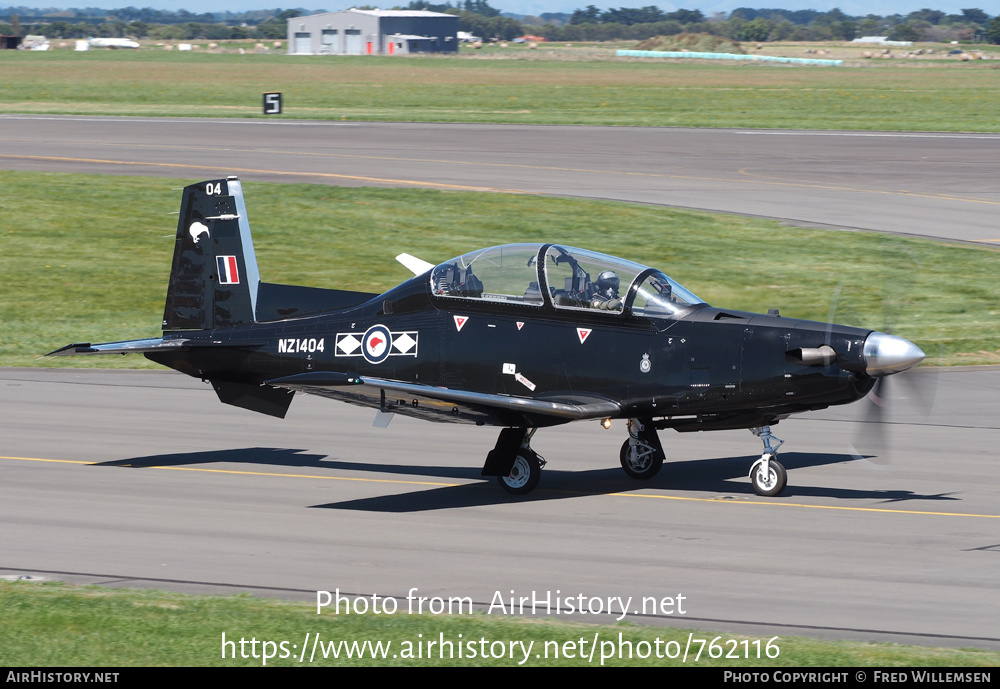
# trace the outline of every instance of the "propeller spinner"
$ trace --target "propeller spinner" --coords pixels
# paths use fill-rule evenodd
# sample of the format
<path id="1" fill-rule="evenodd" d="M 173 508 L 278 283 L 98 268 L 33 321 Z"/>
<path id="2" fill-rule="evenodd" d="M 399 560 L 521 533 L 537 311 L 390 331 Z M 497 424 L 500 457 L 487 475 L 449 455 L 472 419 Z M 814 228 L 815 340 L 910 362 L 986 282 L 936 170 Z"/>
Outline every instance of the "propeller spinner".
<path id="1" fill-rule="evenodd" d="M 905 371 L 919 364 L 925 357 L 924 352 L 914 344 L 900 337 L 876 331 L 871 333 L 867 338 L 863 350 L 863 354 L 866 365 L 865 372 L 871 376 L 882 376 Z"/>

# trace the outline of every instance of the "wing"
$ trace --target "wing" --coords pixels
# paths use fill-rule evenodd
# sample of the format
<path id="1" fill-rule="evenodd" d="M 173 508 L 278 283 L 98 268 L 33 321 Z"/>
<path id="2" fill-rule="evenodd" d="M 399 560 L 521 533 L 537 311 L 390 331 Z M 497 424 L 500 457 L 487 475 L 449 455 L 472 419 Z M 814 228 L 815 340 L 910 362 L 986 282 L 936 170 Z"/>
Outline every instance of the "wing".
<path id="1" fill-rule="evenodd" d="M 453 389 L 336 372 L 311 372 L 266 381 L 269 385 L 318 395 L 354 404 L 439 422 L 518 427 L 535 427 L 556 425 L 576 420 L 602 418 L 620 415 L 622 409 L 619 403 L 606 398 L 573 393 L 530 398 Z"/>

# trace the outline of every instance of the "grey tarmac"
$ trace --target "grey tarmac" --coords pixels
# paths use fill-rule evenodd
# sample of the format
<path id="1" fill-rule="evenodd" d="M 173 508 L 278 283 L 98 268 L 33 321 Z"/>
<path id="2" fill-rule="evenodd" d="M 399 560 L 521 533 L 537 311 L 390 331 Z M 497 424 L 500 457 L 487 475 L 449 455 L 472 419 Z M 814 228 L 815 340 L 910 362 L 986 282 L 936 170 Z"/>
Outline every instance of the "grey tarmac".
<path id="1" fill-rule="evenodd" d="M 994 181 L 1000 177 L 1000 134 L 858 132 L 497 125 L 161 118 L 70 117 L 33 115 L 0 115 L 0 169 L 168 176 L 195 179 L 236 174 L 246 181 L 306 182 L 337 185 L 379 185 L 503 191 L 611 199 L 777 218 L 796 224 L 855 230 L 861 229 L 963 241 L 1000 242 L 1000 191 Z"/>

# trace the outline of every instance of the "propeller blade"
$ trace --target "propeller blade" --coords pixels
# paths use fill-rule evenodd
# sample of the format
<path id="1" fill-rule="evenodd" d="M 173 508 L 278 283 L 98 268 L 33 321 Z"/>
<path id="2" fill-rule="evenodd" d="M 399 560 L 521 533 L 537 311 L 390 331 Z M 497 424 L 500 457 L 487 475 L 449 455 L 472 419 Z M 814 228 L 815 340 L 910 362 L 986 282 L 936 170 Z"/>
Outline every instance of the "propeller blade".
<path id="1" fill-rule="evenodd" d="M 866 459 L 875 464 L 882 465 L 888 464 L 890 452 L 887 430 L 887 408 L 889 389 L 887 377 L 883 376 L 878 378 L 875 385 L 866 397 L 859 405 L 862 414 L 852 446 L 853 454 L 856 459 Z"/>

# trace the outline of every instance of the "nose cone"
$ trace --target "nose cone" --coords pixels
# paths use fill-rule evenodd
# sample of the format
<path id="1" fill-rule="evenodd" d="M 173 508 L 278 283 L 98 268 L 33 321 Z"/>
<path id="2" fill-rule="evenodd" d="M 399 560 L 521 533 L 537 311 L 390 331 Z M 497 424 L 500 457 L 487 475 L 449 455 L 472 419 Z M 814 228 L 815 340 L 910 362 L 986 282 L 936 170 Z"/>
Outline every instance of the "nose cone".
<path id="1" fill-rule="evenodd" d="M 871 376 L 881 376 L 904 371 L 920 363 L 925 357 L 924 352 L 911 342 L 899 337 L 879 332 L 872 332 L 867 338 L 864 345 L 863 353 L 866 364 L 866 373 Z"/>

